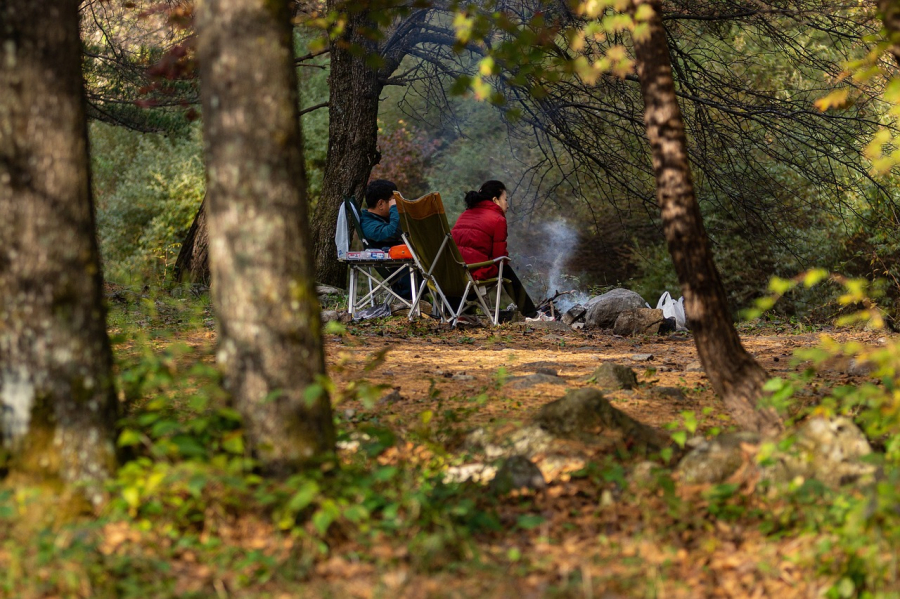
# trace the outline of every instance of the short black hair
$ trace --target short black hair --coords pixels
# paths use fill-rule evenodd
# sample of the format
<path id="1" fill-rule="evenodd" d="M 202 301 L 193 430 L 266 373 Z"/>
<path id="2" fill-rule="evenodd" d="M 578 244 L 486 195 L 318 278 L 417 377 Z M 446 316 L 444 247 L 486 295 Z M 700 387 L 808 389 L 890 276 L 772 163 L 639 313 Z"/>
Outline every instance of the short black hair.
<path id="1" fill-rule="evenodd" d="M 365 197 L 367 207 L 374 208 L 379 200 L 390 200 L 394 191 L 398 190 L 397 185 L 390 181 L 383 179 L 378 179 L 370 182 L 367 187 Z"/>

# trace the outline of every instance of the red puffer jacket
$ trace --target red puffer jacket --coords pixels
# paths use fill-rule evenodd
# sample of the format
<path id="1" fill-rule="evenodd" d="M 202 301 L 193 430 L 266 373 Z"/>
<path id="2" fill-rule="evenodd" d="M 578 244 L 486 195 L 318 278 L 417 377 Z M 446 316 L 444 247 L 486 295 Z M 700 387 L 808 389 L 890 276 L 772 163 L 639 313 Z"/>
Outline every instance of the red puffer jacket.
<path id="1" fill-rule="evenodd" d="M 507 256 L 507 221 L 503 212 L 500 207 L 490 200 L 485 200 L 475 206 L 464 211 L 458 219 L 452 230 L 452 236 L 459 249 L 462 256 L 467 264 L 477 263 L 487 261 L 500 256 Z M 483 280 L 495 277 L 498 273 L 498 265 L 492 265 L 474 270 L 472 274 L 476 280 Z"/>

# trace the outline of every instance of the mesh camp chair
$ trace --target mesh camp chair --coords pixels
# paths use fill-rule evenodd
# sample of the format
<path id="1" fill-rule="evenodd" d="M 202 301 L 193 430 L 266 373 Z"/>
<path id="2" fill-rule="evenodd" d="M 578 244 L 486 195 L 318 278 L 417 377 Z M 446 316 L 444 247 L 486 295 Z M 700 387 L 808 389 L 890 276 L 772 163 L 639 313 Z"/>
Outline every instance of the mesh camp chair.
<path id="1" fill-rule="evenodd" d="M 412 317 L 418 306 L 416 291 L 416 263 L 412 260 L 359 260 L 346 258 L 338 258 L 349 265 L 348 311 L 354 318 L 358 308 L 367 305 L 374 306 L 377 295 L 381 295 L 390 300 L 391 296 L 409 308 Z M 368 241 L 364 236 L 360 222 L 360 210 L 353 197 L 344 197 L 344 208 L 351 239 L 355 232 L 364 250 L 371 249 Z M 404 276 L 410 276 L 412 295 L 410 300 L 405 299 L 392 290 L 391 285 Z M 358 298 L 360 277 L 367 282 L 368 291 L 362 298 Z"/>
<path id="2" fill-rule="evenodd" d="M 503 279 L 503 266 L 509 259 L 506 255 L 489 261 L 473 264 L 466 264 L 453 240 L 440 194 L 432 193 L 415 200 L 406 200 L 395 191 L 394 195 L 400 216 L 404 239 L 409 247 L 423 280 L 414 297 L 421 297 L 427 285 L 431 292 L 442 319 L 455 326 L 464 310 L 471 306 L 478 306 L 494 325 L 499 324 L 501 285 L 510 281 Z M 498 276 L 487 280 L 474 280 L 471 271 L 497 263 L 499 269 Z M 489 305 L 490 293 L 495 293 L 496 297 L 493 308 Z"/>

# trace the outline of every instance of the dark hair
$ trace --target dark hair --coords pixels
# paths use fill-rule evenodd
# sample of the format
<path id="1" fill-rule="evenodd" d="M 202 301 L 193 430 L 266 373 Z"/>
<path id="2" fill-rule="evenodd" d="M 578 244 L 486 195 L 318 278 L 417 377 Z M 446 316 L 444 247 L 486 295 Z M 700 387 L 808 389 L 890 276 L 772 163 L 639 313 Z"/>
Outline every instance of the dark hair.
<path id="1" fill-rule="evenodd" d="M 370 182 L 367 187 L 365 197 L 368 208 L 374 208 L 379 200 L 390 200 L 394 191 L 398 190 L 397 185 L 390 181 L 383 179 L 378 179 Z"/>
<path id="2" fill-rule="evenodd" d="M 483 183 L 479 191 L 471 191 L 467 192 L 464 199 L 467 209 L 473 208 L 481 202 L 486 200 L 490 201 L 494 198 L 499 198 L 503 192 L 507 190 L 505 186 L 502 182 L 495 180 L 490 180 Z"/>

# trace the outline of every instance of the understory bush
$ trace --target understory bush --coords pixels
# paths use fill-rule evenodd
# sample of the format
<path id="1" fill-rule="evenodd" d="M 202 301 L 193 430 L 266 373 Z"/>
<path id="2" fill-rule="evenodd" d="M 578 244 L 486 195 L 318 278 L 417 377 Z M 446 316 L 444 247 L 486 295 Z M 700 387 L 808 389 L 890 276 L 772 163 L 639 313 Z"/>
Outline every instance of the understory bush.
<path id="1" fill-rule="evenodd" d="M 98 236 L 106 277 L 115 281 L 137 282 L 163 279 L 171 272 L 183 239 L 205 194 L 205 179 L 200 126 L 194 124 L 186 137 L 177 137 L 138 133 L 94 122 L 90 130 L 94 194 L 97 210 Z"/>

